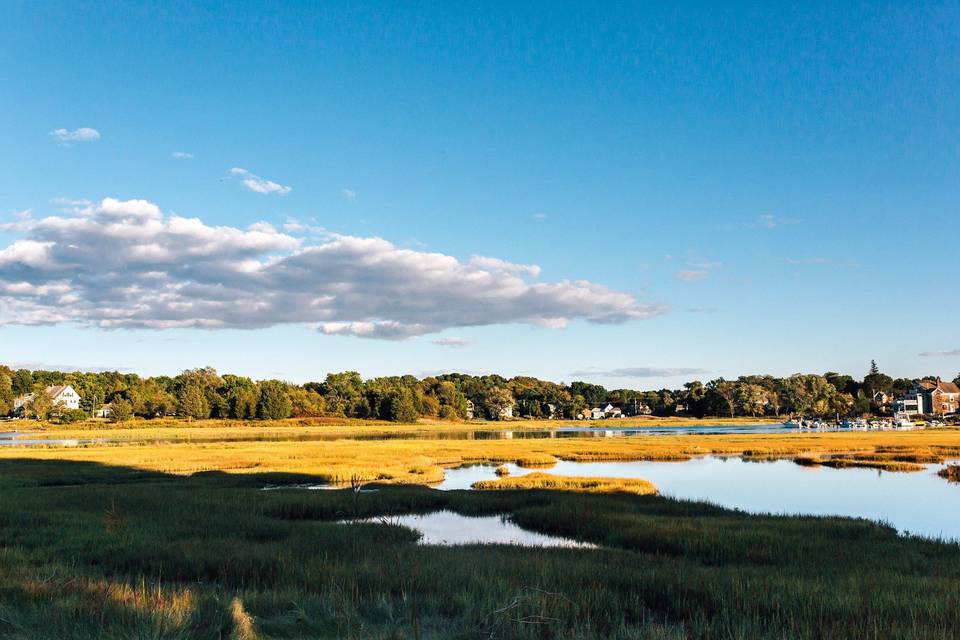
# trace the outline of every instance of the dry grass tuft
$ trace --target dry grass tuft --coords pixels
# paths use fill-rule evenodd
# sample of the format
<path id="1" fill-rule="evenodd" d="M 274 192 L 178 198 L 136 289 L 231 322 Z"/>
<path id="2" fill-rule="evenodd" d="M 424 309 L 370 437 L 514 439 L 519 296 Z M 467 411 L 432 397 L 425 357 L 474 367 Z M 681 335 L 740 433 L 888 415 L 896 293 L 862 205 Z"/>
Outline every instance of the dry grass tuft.
<path id="1" fill-rule="evenodd" d="M 515 460 L 515 464 L 520 467 L 527 468 L 549 468 L 555 466 L 558 460 L 553 456 L 548 454 L 529 454 L 520 457 Z"/>
<path id="2" fill-rule="evenodd" d="M 246 612 L 240 599 L 235 596 L 230 605 L 230 616 L 232 624 L 232 628 L 230 640 L 259 640 L 255 631 L 253 618 Z"/>

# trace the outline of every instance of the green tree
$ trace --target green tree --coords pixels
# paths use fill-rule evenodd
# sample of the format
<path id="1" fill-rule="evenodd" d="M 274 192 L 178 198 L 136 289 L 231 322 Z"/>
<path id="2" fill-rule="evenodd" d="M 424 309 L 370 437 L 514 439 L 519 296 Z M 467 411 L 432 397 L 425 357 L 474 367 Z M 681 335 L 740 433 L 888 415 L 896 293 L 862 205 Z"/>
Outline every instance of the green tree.
<path id="1" fill-rule="evenodd" d="M 501 419 L 506 411 L 514 405 L 514 399 L 509 390 L 501 386 L 491 386 L 484 390 L 480 399 L 480 404 L 484 408 L 488 418 L 495 420 Z"/>
<path id="2" fill-rule="evenodd" d="M 23 408 L 25 417 L 30 417 L 39 420 L 47 419 L 53 409 L 53 403 L 51 399 L 45 391 L 43 386 L 38 386 L 29 400 L 25 403 Z"/>
<path id="3" fill-rule="evenodd" d="M 587 404 L 591 406 L 595 406 L 605 401 L 608 394 L 607 390 L 602 386 L 580 381 L 576 381 L 570 384 L 570 394 L 582 396 Z"/>
<path id="4" fill-rule="evenodd" d="M 12 375 L 12 384 L 15 397 L 18 397 L 30 393 L 34 386 L 34 382 L 32 374 L 29 370 L 23 369 L 19 369 Z"/>
<path id="5" fill-rule="evenodd" d="M 256 384 L 249 378 L 227 374 L 222 377 L 223 383 L 218 394 L 223 397 L 226 405 L 223 411 L 228 417 L 236 419 L 251 419 L 257 416 L 258 392 Z"/>
<path id="6" fill-rule="evenodd" d="M 416 409 L 414 405 L 413 396 L 409 388 L 399 388 L 394 391 L 388 396 L 387 403 L 387 415 L 381 416 L 386 419 L 400 423 L 415 423 L 418 417 Z"/>
<path id="7" fill-rule="evenodd" d="M 13 409 L 14 396 L 12 376 L 5 372 L 0 372 L 0 416 L 4 416 L 10 414 Z"/>
<path id="8" fill-rule="evenodd" d="M 184 384 L 180 389 L 177 396 L 177 412 L 179 416 L 195 419 L 205 419 L 210 417 L 210 408 L 201 385 L 196 382 L 191 381 Z"/>
<path id="9" fill-rule="evenodd" d="M 892 378 L 885 374 L 881 373 L 875 361 L 872 360 L 869 372 L 864 378 L 862 386 L 864 390 L 868 393 L 875 406 L 879 406 L 878 398 L 881 393 L 889 395 L 893 393 L 894 382 Z"/>
<path id="10" fill-rule="evenodd" d="M 707 396 L 713 398 L 713 404 L 718 407 L 717 414 L 721 410 L 728 412 L 731 418 L 735 416 L 737 402 L 737 387 L 736 383 L 721 378 L 710 381 L 706 387 Z"/>
<path id="11" fill-rule="evenodd" d="M 360 373 L 353 371 L 346 372 L 328 374 L 324 382 L 319 386 L 319 390 L 325 399 L 327 412 L 343 415 L 355 413 L 363 393 L 364 385 Z"/>
<path id="12" fill-rule="evenodd" d="M 756 417 L 763 414 L 768 403 L 769 393 L 764 387 L 757 384 L 739 384 L 736 388 L 736 401 L 741 411 L 746 414 Z"/>
<path id="13" fill-rule="evenodd" d="M 286 389 L 286 384 L 277 380 L 268 380 L 260 383 L 260 392 L 257 407 L 257 418 L 268 420 L 284 419 L 290 417 L 292 404 Z"/>
<path id="14" fill-rule="evenodd" d="M 315 391 L 306 389 L 302 387 L 292 385 L 288 387 L 287 391 L 291 401 L 291 417 L 318 417 L 325 415 L 325 402 L 323 396 Z"/>
<path id="15" fill-rule="evenodd" d="M 133 404 L 128 400 L 121 398 L 117 398 L 112 401 L 110 405 L 110 421 L 117 423 L 122 423 L 130 420 L 133 416 Z"/>
<path id="16" fill-rule="evenodd" d="M 466 419 L 467 407 L 467 400 L 464 394 L 457 388 L 455 384 L 449 381 L 440 381 L 434 389 L 434 393 L 440 403 L 441 418 L 446 416 L 449 420 L 451 410 L 456 418 Z M 450 410 L 444 412 L 444 407 L 450 407 Z"/>

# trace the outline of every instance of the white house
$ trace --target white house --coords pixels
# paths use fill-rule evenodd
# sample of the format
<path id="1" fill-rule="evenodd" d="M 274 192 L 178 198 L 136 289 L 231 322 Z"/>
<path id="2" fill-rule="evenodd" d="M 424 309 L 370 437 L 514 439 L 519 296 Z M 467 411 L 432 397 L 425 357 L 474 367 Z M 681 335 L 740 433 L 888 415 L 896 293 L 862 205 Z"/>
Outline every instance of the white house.
<path id="1" fill-rule="evenodd" d="M 112 403 L 103 404 L 99 409 L 95 410 L 92 414 L 94 418 L 108 418 L 112 416 Z"/>
<path id="2" fill-rule="evenodd" d="M 69 410 L 79 409 L 81 398 L 71 385 L 57 385 L 48 387 L 43 391 L 50 399 L 53 406 L 60 405 Z M 23 407 L 35 397 L 35 394 L 31 393 L 19 397 L 14 400 L 14 413 L 18 413 L 22 412 Z"/>
<path id="3" fill-rule="evenodd" d="M 621 408 L 610 403 L 590 409 L 590 419 L 595 420 L 609 418 L 621 418 L 623 415 Z"/>

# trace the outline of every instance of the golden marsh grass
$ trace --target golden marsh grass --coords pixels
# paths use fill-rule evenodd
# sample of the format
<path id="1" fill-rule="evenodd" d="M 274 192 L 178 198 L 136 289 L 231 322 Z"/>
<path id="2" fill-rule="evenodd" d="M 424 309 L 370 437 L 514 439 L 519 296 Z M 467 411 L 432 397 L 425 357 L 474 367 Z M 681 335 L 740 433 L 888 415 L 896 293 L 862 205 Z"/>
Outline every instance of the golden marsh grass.
<path id="1" fill-rule="evenodd" d="M 543 490 L 574 491 L 590 493 L 627 493 L 639 495 L 652 495 L 657 493 L 657 488 L 653 483 L 640 479 L 634 479 L 591 477 L 557 476 L 543 473 L 533 473 L 517 477 L 509 477 L 477 482 L 472 485 L 475 490 Z"/>
<path id="2" fill-rule="evenodd" d="M 511 462 L 532 467 L 552 465 L 557 460 L 582 461 L 678 461 L 704 455 L 737 455 L 752 459 L 793 459 L 802 456 L 815 460 L 841 460 L 831 464 L 907 470 L 910 464 L 960 457 L 960 429 L 945 429 L 903 432 L 837 432 L 770 434 L 636 436 L 627 438 L 564 438 L 453 440 L 416 439 L 352 440 L 348 429 L 341 440 L 297 440 L 292 426 L 279 433 L 289 439 L 236 441 L 229 438 L 246 427 L 227 426 L 219 429 L 204 426 L 205 436 L 215 440 L 221 433 L 225 440 L 208 442 L 164 441 L 113 442 L 76 447 L 12 448 L 0 449 L 0 459 L 64 460 L 126 466 L 134 469 L 184 475 L 207 471 L 221 471 L 229 473 L 279 473 L 311 475 L 330 483 L 347 483 L 353 476 L 365 481 L 426 484 L 442 481 L 444 468 L 474 463 L 502 464 Z M 105 437 L 123 430 L 98 431 Z M 353 432 L 367 434 L 367 426 Z"/>

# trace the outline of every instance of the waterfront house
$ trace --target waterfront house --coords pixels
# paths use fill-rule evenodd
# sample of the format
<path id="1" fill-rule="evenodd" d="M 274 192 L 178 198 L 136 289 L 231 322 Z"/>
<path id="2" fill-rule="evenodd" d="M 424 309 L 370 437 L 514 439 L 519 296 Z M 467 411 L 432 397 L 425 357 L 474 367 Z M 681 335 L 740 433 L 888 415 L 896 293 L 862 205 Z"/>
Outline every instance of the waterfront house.
<path id="1" fill-rule="evenodd" d="M 623 417 L 623 410 L 618 406 L 611 403 L 606 403 L 603 405 L 592 408 L 589 412 L 589 419 L 594 420 L 613 418 L 619 418 Z"/>
<path id="2" fill-rule="evenodd" d="M 79 409 L 81 398 L 71 385 L 57 385 L 48 387 L 41 392 L 49 397 L 53 406 L 61 405 L 68 410 L 72 410 Z M 25 406 L 34 399 L 35 393 L 31 393 L 17 397 L 14 401 L 14 415 L 22 414 Z"/>
<path id="3" fill-rule="evenodd" d="M 893 410 L 895 414 L 901 414 L 907 417 L 917 416 L 924 413 L 924 397 L 922 393 L 915 390 L 911 390 L 897 398 L 893 404 Z"/>
<path id="4" fill-rule="evenodd" d="M 904 394 L 897 398 L 893 406 L 894 412 L 903 414 L 907 416 L 922 415 L 940 415 L 955 414 L 960 412 L 960 388 L 956 383 L 943 381 L 938 377 L 936 380 L 924 380 Z"/>
<path id="5" fill-rule="evenodd" d="M 633 416 L 650 415 L 652 414 L 652 410 L 649 406 L 635 398 L 634 398 L 624 406 L 624 415 L 631 417 Z"/>
<path id="6" fill-rule="evenodd" d="M 470 400 L 466 400 L 466 417 L 469 421 L 473 419 L 475 414 L 475 404 Z"/>
<path id="7" fill-rule="evenodd" d="M 920 383 L 925 399 L 925 413 L 933 415 L 939 415 L 954 414 L 960 411 L 960 388 L 956 383 L 943 381 L 938 377 L 935 381 L 925 380 Z"/>

